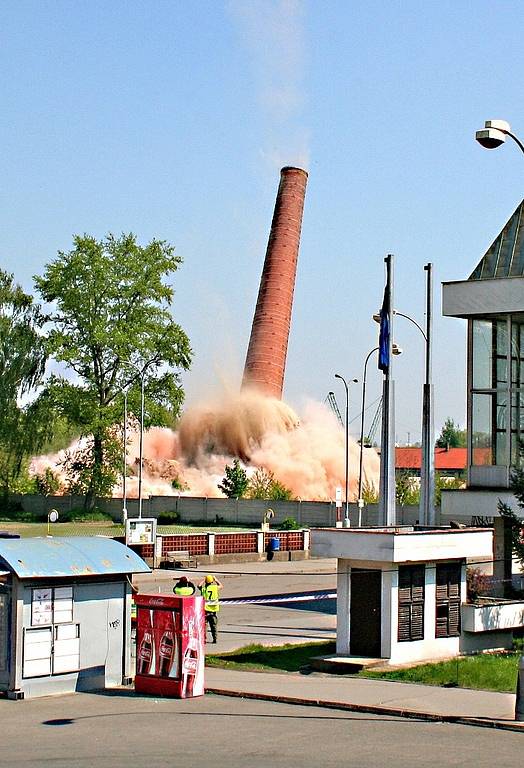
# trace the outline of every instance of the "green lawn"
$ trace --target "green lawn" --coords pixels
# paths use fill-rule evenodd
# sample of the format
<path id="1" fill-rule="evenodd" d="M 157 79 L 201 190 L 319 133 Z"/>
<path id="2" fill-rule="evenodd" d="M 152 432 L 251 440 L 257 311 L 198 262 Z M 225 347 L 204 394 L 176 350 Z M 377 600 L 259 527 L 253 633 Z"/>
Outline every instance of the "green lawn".
<path id="1" fill-rule="evenodd" d="M 464 657 L 432 664 L 424 664 L 389 672 L 369 670 L 361 672 L 359 677 L 376 678 L 419 683 L 438 686 L 459 687 L 482 690 L 489 690 L 503 692 L 514 692 L 516 686 L 518 663 L 521 653 L 493 653 Z"/>
<path id="2" fill-rule="evenodd" d="M 509 692 L 515 691 L 518 665 L 520 653 L 494 653 L 459 658 L 434 664 L 424 664 L 398 670 L 386 671 L 367 670 L 359 673 L 359 677 L 385 679 L 438 686 L 461 687 L 482 690 Z M 267 647 L 259 645 L 250 645 L 233 652 L 206 656 L 206 665 L 240 670 L 296 672 L 307 666 L 311 657 L 333 654 L 335 650 L 335 642 L 320 642 L 297 645 L 290 644 L 274 647 Z"/>
<path id="3" fill-rule="evenodd" d="M 237 651 L 214 655 L 206 655 L 206 665 L 231 669 L 259 671 L 278 671 L 295 672 L 308 665 L 311 657 L 326 654 L 331 654 L 335 652 L 335 642 L 319 642 L 318 643 L 292 644 L 286 644 L 281 646 L 269 647 L 256 644 L 245 646 Z"/>
<path id="4" fill-rule="evenodd" d="M 123 536 L 125 532 L 123 524 L 103 521 L 85 522 L 53 523 L 50 527 L 50 533 L 54 536 L 87 536 L 104 535 L 113 537 L 118 536 Z M 253 530 L 253 527 L 231 526 L 224 526 L 209 524 L 199 526 L 178 524 L 179 525 L 158 525 L 157 533 L 167 535 L 190 533 L 202 533 L 207 531 L 222 532 L 229 532 Z M 17 533 L 24 537 L 47 536 L 47 523 L 38 523 L 5 521 L 0 518 L 0 530 Z"/>

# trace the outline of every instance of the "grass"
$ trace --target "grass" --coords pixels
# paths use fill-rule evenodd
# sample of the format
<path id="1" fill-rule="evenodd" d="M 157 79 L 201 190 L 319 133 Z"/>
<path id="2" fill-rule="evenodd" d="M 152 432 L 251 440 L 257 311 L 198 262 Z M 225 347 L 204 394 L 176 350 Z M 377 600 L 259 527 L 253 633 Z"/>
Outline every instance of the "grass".
<path id="1" fill-rule="evenodd" d="M 296 672 L 308 665 L 312 656 L 335 653 L 335 642 L 317 642 L 317 643 L 293 644 L 286 644 L 281 646 L 271 647 L 254 644 L 243 647 L 237 651 L 214 655 L 206 655 L 206 665 L 236 670 L 263 671 L 275 671 Z"/>
<path id="2" fill-rule="evenodd" d="M 107 521 L 77 522 L 64 523 L 58 522 L 50 525 L 50 534 L 56 536 L 88 536 L 103 535 L 115 537 L 116 536 L 124 536 L 125 532 L 123 524 Z M 159 525 L 156 531 L 160 534 L 168 535 L 188 533 L 202 533 L 207 531 L 222 532 L 246 531 L 246 527 L 239 526 L 235 527 L 207 524 L 201 526 L 178 524 L 173 525 Z M 4 521 L 0 519 L 0 530 L 17 533 L 22 537 L 41 536 L 47 536 L 47 522 L 40 523 L 11 521 Z M 247 529 L 253 530 L 253 527 Z"/>
<path id="3" fill-rule="evenodd" d="M 459 687 L 480 690 L 488 690 L 502 692 L 511 692 L 515 691 L 520 653 L 490 653 L 464 657 L 431 664 L 423 664 L 407 668 L 389 671 L 375 671 L 371 669 L 358 673 L 361 677 L 419 683 L 444 687 Z"/>
<path id="4" fill-rule="evenodd" d="M 358 677 L 392 680 L 445 687 L 457 687 L 504 692 L 514 692 L 516 685 L 518 662 L 521 653 L 496 653 L 462 657 L 437 663 L 420 665 L 391 671 L 377 670 L 366 670 L 359 673 Z M 282 646 L 268 647 L 260 645 L 249 645 L 233 652 L 206 656 L 206 665 L 236 670 L 296 672 L 309 665 L 311 657 L 331 654 L 335 653 L 335 642 L 318 642 L 297 645 L 287 644 Z"/>

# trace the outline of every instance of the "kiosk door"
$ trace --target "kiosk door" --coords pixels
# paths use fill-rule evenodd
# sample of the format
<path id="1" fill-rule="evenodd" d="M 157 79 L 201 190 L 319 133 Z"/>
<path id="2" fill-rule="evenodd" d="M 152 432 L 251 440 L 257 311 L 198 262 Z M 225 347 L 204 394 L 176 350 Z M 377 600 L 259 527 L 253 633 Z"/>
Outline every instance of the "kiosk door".
<path id="1" fill-rule="evenodd" d="M 355 656 L 379 658 L 381 654 L 381 593 L 382 575 L 380 570 L 374 570 L 351 568 L 350 624 L 350 654 Z"/>

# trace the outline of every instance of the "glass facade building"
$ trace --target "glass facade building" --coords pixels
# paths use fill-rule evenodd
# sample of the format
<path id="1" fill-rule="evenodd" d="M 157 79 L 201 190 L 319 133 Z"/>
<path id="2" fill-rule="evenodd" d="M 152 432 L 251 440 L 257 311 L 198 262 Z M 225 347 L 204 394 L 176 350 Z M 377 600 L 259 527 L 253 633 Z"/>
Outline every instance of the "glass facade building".
<path id="1" fill-rule="evenodd" d="M 468 384 L 467 401 L 468 423 L 468 487 L 508 487 L 512 467 L 520 463 L 524 446 L 524 200 L 480 261 L 468 280 L 443 284 L 443 315 L 468 319 Z"/>

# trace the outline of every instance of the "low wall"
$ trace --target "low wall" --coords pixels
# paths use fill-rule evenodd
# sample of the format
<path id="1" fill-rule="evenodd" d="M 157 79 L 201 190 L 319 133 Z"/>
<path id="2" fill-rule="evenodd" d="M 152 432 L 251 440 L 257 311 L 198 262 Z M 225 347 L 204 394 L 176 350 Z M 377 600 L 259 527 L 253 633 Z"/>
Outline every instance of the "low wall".
<path id="1" fill-rule="evenodd" d="M 158 517 L 161 512 L 176 511 L 182 523 L 200 522 L 214 524 L 222 522 L 226 523 L 259 527 L 267 510 L 271 508 L 276 513 L 271 522 L 272 527 L 277 527 L 287 517 L 293 517 L 301 527 L 327 527 L 335 525 L 337 518 L 337 510 L 334 502 L 298 501 L 277 501 L 176 496 L 153 496 L 142 499 L 142 517 Z M 21 503 L 24 510 L 45 516 L 50 509 L 57 509 L 59 513 L 83 507 L 84 498 L 80 496 L 46 496 L 29 494 L 10 497 L 12 501 Z M 97 500 L 97 506 L 112 516 L 115 521 L 122 520 L 122 498 L 117 498 Z M 419 518 L 418 506 L 397 506 L 397 524 L 414 524 Z M 379 508 L 377 503 L 363 507 L 361 517 L 362 525 L 371 526 L 379 524 Z M 359 513 L 357 504 L 349 504 L 350 523 L 352 527 L 358 525 Z M 138 499 L 127 499 L 128 517 L 138 517 Z M 437 510 L 436 520 L 437 524 L 441 523 L 439 510 Z"/>

